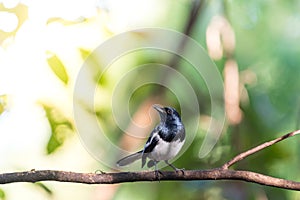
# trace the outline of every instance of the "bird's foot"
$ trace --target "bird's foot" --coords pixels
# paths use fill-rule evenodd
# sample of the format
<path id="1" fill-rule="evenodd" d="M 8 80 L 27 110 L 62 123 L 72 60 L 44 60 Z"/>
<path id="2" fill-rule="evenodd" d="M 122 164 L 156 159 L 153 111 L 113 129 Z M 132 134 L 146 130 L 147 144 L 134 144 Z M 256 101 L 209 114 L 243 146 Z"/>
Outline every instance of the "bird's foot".
<path id="1" fill-rule="evenodd" d="M 154 170 L 156 178 L 160 183 L 160 178 L 159 174 L 162 175 L 164 174 L 159 170 L 155 170 L 155 172 Z"/>
<path id="2" fill-rule="evenodd" d="M 105 174 L 107 173 L 103 171 L 98 169 L 99 170 L 97 170 L 93 173 L 97 174 L 101 173 L 99 174 Z"/>
<path id="3" fill-rule="evenodd" d="M 185 175 L 185 171 L 184 173 L 185 168 L 176 168 L 175 171 L 177 174 L 179 171 L 183 174 L 181 175 Z"/>
<path id="4" fill-rule="evenodd" d="M 183 169 L 177 168 L 166 160 L 165 159 L 165 163 L 169 165 L 173 170 L 174 168 L 174 172 L 175 170 L 177 174 L 178 171 L 181 171 L 182 175 L 184 175 L 184 170 L 186 169 L 182 168 Z"/>

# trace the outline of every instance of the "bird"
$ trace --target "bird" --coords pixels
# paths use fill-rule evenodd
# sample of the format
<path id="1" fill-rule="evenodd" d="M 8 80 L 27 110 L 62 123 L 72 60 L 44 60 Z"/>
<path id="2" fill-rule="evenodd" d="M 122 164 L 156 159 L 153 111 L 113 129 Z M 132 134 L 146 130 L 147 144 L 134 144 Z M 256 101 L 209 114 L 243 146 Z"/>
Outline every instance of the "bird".
<path id="1" fill-rule="evenodd" d="M 143 149 L 137 152 L 127 156 L 121 159 L 116 163 L 118 167 L 126 166 L 140 159 L 142 160 L 142 168 L 144 167 L 147 161 L 147 157 L 149 160 L 147 166 L 148 168 L 155 167 L 155 174 L 157 178 L 159 178 L 158 173 L 162 173 L 157 168 L 158 162 L 163 161 L 177 172 L 179 170 L 184 173 L 183 169 L 178 169 L 168 161 L 175 157 L 179 152 L 184 144 L 185 140 L 185 128 L 180 116 L 176 110 L 172 107 L 164 107 L 154 103 L 153 108 L 160 114 L 160 122 L 152 131 Z"/>

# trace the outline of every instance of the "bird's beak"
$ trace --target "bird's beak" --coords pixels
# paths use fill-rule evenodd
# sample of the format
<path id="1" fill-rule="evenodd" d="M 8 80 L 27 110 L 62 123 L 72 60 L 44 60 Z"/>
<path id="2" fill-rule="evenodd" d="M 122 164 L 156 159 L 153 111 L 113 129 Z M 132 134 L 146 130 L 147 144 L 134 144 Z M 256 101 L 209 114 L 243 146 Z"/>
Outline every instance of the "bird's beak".
<path id="1" fill-rule="evenodd" d="M 153 108 L 159 112 L 161 114 L 165 113 L 165 111 L 163 107 L 157 104 L 156 104 L 152 106 L 154 107 Z"/>
<path id="2" fill-rule="evenodd" d="M 153 108 L 158 111 L 159 114 L 161 119 L 161 123 L 164 123 L 166 120 L 167 115 L 165 110 L 164 107 L 161 106 L 157 104 L 153 105 Z"/>

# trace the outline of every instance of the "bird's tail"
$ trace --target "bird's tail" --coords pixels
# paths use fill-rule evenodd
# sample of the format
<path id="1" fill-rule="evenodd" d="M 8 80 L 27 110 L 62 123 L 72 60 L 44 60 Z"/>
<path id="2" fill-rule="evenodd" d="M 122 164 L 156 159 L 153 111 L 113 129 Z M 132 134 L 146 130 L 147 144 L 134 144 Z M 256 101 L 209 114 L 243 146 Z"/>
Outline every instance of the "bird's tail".
<path id="1" fill-rule="evenodd" d="M 123 166 L 124 166 L 128 165 L 136 161 L 137 160 L 142 158 L 143 151 L 138 151 L 140 152 L 137 152 L 128 156 L 125 157 L 118 161 L 116 162 L 118 163 L 116 163 L 118 167 Z"/>

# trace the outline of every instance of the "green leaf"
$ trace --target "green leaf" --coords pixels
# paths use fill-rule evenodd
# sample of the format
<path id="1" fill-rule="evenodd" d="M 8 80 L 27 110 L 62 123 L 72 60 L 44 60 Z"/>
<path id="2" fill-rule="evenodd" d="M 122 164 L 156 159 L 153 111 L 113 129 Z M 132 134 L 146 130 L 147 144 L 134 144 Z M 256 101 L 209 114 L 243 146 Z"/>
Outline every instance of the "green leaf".
<path id="1" fill-rule="evenodd" d="M 37 182 L 33 184 L 44 190 L 48 195 L 52 196 L 53 195 L 53 191 L 48 187 L 44 184 L 40 182 Z"/>
<path id="2" fill-rule="evenodd" d="M 48 55 L 49 53 L 49 57 L 47 59 L 48 64 L 57 77 L 65 84 L 68 84 L 69 78 L 66 70 L 64 65 L 60 59 L 56 55 L 51 53 L 52 52 L 47 52 Z"/>
<path id="3" fill-rule="evenodd" d="M 1 200 L 5 200 L 6 198 L 6 196 L 4 190 L 0 189 L 0 198 Z"/>
<path id="4" fill-rule="evenodd" d="M 48 142 L 47 147 L 47 153 L 50 154 L 54 152 L 59 147 L 64 144 L 65 139 L 74 131 L 74 128 L 71 122 L 65 117 L 61 111 L 54 107 L 47 105 L 44 104 L 42 105 L 44 109 L 51 128 L 51 135 Z"/>

